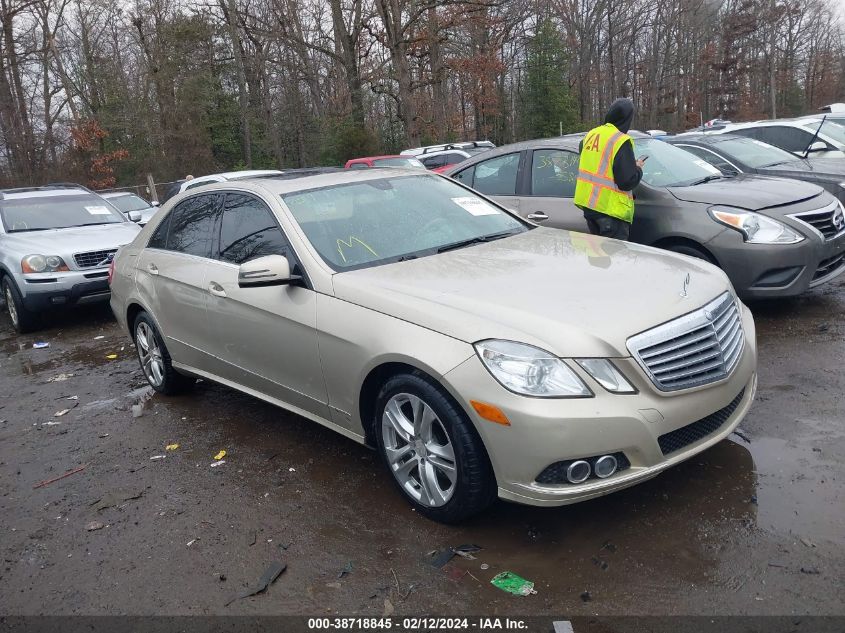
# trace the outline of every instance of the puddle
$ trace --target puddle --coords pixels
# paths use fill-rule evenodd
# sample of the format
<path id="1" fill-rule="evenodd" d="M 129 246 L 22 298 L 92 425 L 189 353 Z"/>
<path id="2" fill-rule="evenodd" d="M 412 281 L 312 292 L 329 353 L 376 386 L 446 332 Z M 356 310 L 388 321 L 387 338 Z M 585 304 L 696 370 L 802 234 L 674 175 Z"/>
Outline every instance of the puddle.
<path id="1" fill-rule="evenodd" d="M 845 499 L 842 494 L 842 487 L 837 482 L 837 477 L 841 472 L 836 462 L 826 456 L 823 448 L 819 452 L 808 446 L 797 446 L 778 438 L 760 438 L 754 440 L 750 447 L 759 480 L 756 492 L 758 498 L 757 527 L 768 531 L 808 538 L 814 541 L 827 540 L 840 546 L 845 545 Z"/>

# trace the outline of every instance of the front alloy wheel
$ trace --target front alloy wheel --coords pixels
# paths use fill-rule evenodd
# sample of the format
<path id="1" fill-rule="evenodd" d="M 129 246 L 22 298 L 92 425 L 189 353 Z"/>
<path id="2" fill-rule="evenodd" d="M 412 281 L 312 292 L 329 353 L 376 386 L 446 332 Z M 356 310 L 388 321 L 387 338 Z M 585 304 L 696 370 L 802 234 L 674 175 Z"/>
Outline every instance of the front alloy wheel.
<path id="1" fill-rule="evenodd" d="M 446 504 L 454 495 L 457 473 L 454 450 L 450 439 L 441 421 L 429 405 L 415 395 L 400 392 L 389 399 L 382 417 L 382 432 L 386 456 L 394 477 L 407 494 L 426 507 L 440 507 Z"/>
<path id="2" fill-rule="evenodd" d="M 386 381 L 376 399 L 374 416 L 370 421 L 381 456 L 399 489 L 417 511 L 431 519 L 446 523 L 456 523 L 486 509 L 495 500 L 497 489 L 495 476 L 483 443 L 467 414 L 449 393 L 434 379 L 419 370 L 411 373 L 396 375 Z"/>
<path id="3" fill-rule="evenodd" d="M 6 286 L 5 291 L 5 300 L 10 318 L 14 327 L 17 328 L 19 325 L 19 320 L 17 311 L 15 305 L 14 299 L 12 295 L 10 287 Z"/>

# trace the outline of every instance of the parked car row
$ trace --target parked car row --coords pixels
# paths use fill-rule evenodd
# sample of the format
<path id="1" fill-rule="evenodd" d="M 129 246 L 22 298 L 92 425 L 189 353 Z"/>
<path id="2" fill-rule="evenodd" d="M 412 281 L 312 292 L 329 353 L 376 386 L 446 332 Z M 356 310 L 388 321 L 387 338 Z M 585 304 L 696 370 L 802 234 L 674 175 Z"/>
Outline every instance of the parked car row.
<path id="1" fill-rule="evenodd" d="M 134 342 L 145 378 L 155 390 L 169 395 L 189 388 L 201 376 L 276 404 L 376 449 L 401 494 L 424 516 L 451 523 L 483 511 L 496 498 L 550 507 L 589 499 L 639 483 L 703 451 L 731 433 L 749 409 L 757 387 L 754 322 L 742 299 L 793 296 L 845 273 L 845 219 L 834 159 L 804 161 L 756 140 L 728 134 L 659 138 L 634 133 L 637 155 L 647 155 L 630 244 L 588 235 L 581 211 L 573 203 L 580 134 L 495 147 L 478 144 L 442 176 L 424 172 L 425 156 L 456 151 L 443 146 L 350 161 L 345 169 L 309 169 L 226 177 L 185 187 L 140 227 L 141 209 L 120 212 L 114 204 L 139 204 L 115 195 L 111 202 L 81 187 L 68 186 L 7 190 L 0 194 L 0 279 L 12 321 L 21 332 L 33 327 L 40 309 L 109 298 L 116 320 Z"/>
<path id="2" fill-rule="evenodd" d="M 843 213 L 841 185 L 833 184 L 836 176 L 807 167 L 807 173 L 839 195 L 839 199 L 816 184 L 747 173 L 726 177 L 709 162 L 670 143 L 633 132 L 637 155 L 647 156 L 642 182 L 635 191 L 636 211 L 630 235 L 632 241 L 703 259 L 723 269 L 743 299 L 793 296 L 827 282 L 845 272 L 845 217 Z M 449 176 L 486 195 L 531 221 L 550 227 L 588 232 L 582 212 L 573 202 L 578 167 L 580 134 L 503 146 L 468 160 L 445 172 Z M 754 162 L 759 162 L 745 146 L 747 139 L 737 139 L 727 147 Z M 804 174 L 790 161 L 789 169 Z M 691 143 L 678 137 L 673 143 Z M 761 149 L 752 141 L 752 150 Z"/>

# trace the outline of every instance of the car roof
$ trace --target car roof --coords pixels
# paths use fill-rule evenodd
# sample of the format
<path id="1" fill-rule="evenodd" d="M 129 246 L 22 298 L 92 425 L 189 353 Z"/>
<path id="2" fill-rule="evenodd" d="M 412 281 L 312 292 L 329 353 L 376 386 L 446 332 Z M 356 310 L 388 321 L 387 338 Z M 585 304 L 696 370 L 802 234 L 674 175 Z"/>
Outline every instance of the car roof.
<path id="1" fill-rule="evenodd" d="M 52 185 L 33 187 L 25 187 L 4 189 L 0 189 L 0 199 L 22 199 L 36 197 L 46 197 L 67 195 L 92 194 L 94 193 L 83 186 L 79 185 L 61 184 L 62 185 Z"/>
<path id="2" fill-rule="evenodd" d="M 237 179 L 248 178 L 256 176 L 280 174 L 284 172 L 277 170 L 240 170 L 242 171 L 223 172 L 215 174 L 210 174 L 207 176 L 217 176 L 229 179 Z"/>
<path id="3" fill-rule="evenodd" d="M 409 159 L 413 159 L 417 156 L 405 155 L 394 154 L 390 155 L 373 156 L 350 159 L 348 162 L 352 162 L 370 160 L 376 160 L 396 158 Z"/>
<path id="4" fill-rule="evenodd" d="M 276 195 L 284 195 L 296 192 L 366 181 L 407 176 L 434 178 L 440 178 L 440 176 L 418 169 L 390 167 L 392 168 L 374 168 L 366 170 L 351 170 L 340 168 L 319 168 L 300 170 L 290 170 L 297 173 L 291 174 L 287 172 L 276 177 L 250 178 L 237 180 L 237 186 L 245 185 L 249 188 L 261 189 Z M 205 187 L 202 192 L 231 188 L 234 183 L 218 182 Z"/>
<path id="5" fill-rule="evenodd" d="M 689 133 L 668 137 L 668 142 L 698 142 L 704 144 L 715 144 L 730 140 L 750 140 L 745 136 L 737 135 L 728 133 L 716 135 L 698 132 L 693 133 Z"/>
<path id="6" fill-rule="evenodd" d="M 401 156 L 412 156 L 419 157 L 422 155 L 430 156 L 438 153 L 458 150 L 459 151 L 481 147 L 484 148 L 495 148 L 495 146 L 490 140 L 483 140 L 479 141 L 467 141 L 444 143 L 407 149 L 401 152 Z"/>

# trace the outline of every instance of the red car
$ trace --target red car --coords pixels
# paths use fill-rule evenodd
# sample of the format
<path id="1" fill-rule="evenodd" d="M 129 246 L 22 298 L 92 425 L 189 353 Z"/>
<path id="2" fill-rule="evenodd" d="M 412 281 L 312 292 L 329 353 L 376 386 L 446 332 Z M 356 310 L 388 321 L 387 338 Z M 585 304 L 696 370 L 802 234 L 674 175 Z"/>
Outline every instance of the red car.
<path id="1" fill-rule="evenodd" d="M 425 166 L 416 158 L 412 156 L 388 155 L 383 156 L 367 157 L 352 159 L 346 162 L 345 168 L 350 169 L 364 169 L 376 167 L 400 167 L 425 169 Z"/>

